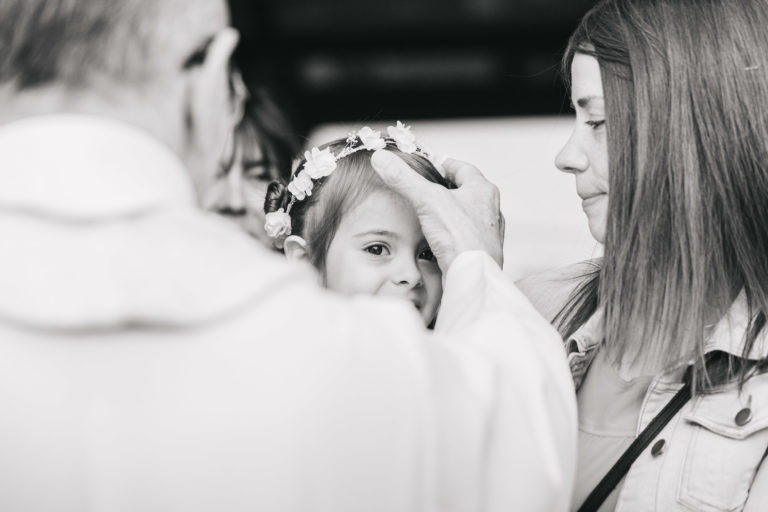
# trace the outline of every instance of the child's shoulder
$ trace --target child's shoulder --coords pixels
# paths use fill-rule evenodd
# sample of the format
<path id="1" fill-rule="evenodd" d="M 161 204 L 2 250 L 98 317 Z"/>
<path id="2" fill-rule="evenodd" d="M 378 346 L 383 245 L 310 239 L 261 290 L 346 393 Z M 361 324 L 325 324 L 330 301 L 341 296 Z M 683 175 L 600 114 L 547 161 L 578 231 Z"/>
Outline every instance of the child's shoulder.
<path id="1" fill-rule="evenodd" d="M 575 289 L 599 267 L 600 259 L 592 259 L 525 277 L 515 282 L 518 287 L 541 314 L 551 322 L 564 306 Z"/>

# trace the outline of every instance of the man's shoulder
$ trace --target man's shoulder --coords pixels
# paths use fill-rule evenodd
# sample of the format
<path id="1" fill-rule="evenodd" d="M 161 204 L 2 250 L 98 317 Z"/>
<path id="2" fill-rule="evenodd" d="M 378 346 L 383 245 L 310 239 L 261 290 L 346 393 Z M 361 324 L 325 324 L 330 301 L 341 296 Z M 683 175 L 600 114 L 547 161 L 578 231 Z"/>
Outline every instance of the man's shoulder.
<path id="1" fill-rule="evenodd" d="M 598 268 L 600 263 L 600 259 L 591 259 L 525 277 L 516 282 L 517 286 L 527 297 L 533 305 L 545 318 L 552 321 L 564 306 L 575 289 L 590 275 Z"/>

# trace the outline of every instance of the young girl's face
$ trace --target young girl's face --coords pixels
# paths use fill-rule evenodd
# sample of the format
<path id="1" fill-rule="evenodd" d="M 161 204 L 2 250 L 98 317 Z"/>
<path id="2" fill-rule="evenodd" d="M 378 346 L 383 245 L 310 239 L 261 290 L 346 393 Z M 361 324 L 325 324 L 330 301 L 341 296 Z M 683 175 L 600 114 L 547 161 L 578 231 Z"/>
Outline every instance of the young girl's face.
<path id="1" fill-rule="evenodd" d="M 442 294 L 442 274 L 422 232 L 418 219 L 411 205 L 399 195 L 385 190 L 376 190 L 344 214 L 327 253 L 324 277 L 328 288 L 342 293 L 397 296 L 411 301 L 418 310 L 425 323 L 429 325 L 436 316 Z"/>

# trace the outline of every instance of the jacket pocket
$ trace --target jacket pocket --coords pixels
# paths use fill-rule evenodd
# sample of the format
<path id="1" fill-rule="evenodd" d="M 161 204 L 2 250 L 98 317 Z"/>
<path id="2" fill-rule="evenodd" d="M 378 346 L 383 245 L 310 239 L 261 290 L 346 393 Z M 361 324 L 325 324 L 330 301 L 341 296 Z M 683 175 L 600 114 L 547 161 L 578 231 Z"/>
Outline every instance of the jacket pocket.
<path id="1" fill-rule="evenodd" d="M 748 497 L 751 484 L 768 446 L 768 381 L 761 377 L 762 385 L 752 387 L 752 399 L 750 404 L 751 418 L 740 426 L 736 420 L 737 413 L 746 407 L 749 393 L 746 387 L 740 399 L 735 391 L 698 397 L 690 413 L 684 416 L 686 427 L 691 430 L 690 442 L 683 467 L 678 495 L 679 502 L 696 511 L 709 512 L 742 511 Z"/>

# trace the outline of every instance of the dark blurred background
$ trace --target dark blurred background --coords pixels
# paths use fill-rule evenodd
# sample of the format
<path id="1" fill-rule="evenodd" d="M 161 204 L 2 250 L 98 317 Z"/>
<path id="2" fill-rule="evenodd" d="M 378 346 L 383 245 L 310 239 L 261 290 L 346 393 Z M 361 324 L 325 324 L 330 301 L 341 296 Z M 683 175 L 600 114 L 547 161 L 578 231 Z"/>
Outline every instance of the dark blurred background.
<path id="1" fill-rule="evenodd" d="M 319 124 L 330 122 L 356 123 L 384 119 L 427 119 L 558 114 L 566 111 L 565 91 L 559 72 L 559 60 L 568 38 L 579 19 L 597 0 L 230 0 L 234 25 L 241 31 L 242 39 L 236 58 L 250 87 L 268 86 L 300 133 L 305 134 Z"/>

